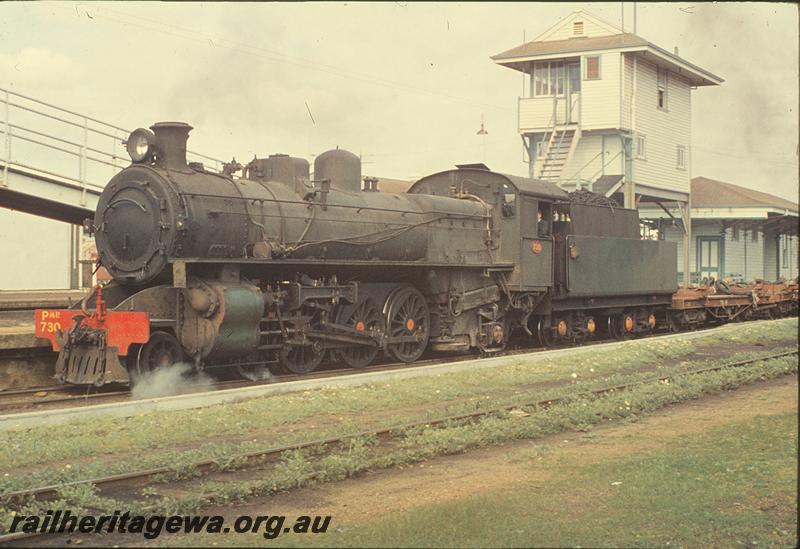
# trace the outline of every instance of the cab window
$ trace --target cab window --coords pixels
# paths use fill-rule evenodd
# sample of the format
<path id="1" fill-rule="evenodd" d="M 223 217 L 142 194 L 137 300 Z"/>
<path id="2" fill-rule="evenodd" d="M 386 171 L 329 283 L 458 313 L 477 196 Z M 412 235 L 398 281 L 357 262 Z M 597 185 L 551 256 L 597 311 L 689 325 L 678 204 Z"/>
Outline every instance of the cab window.
<path id="1" fill-rule="evenodd" d="M 507 184 L 503 184 L 501 193 L 502 199 L 502 213 L 503 217 L 512 217 L 515 215 L 516 203 L 516 194 L 512 188 Z"/>
<path id="2" fill-rule="evenodd" d="M 537 217 L 537 233 L 539 237 L 551 236 L 552 210 L 552 204 L 543 202 L 538 202 Z"/>

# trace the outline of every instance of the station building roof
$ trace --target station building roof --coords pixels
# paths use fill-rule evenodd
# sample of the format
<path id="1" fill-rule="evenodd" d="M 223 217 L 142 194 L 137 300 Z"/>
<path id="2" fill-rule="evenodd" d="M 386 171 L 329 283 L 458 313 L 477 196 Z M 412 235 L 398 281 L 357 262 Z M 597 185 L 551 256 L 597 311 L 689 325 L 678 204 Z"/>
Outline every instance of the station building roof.
<path id="1" fill-rule="evenodd" d="M 774 195 L 733 184 L 704 177 L 694 177 L 691 181 L 691 194 L 692 208 L 766 208 L 778 210 L 786 210 L 791 214 L 798 215 L 798 203 Z"/>
<path id="2" fill-rule="evenodd" d="M 712 221 L 758 227 L 762 230 L 771 229 L 781 234 L 798 235 L 798 203 L 764 192 L 704 177 L 694 177 L 691 181 L 691 214 L 692 222 Z M 641 219 L 650 219 L 674 217 L 671 213 L 648 202 L 640 204 Z"/>

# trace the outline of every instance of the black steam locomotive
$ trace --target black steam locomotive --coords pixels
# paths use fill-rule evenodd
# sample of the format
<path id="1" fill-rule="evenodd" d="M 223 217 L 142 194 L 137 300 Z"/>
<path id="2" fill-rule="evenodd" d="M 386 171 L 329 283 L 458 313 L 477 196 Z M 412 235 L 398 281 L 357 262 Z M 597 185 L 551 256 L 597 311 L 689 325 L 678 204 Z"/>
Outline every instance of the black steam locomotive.
<path id="1" fill-rule="evenodd" d="M 52 318 L 50 338 L 60 352 L 55 374 L 66 383 L 128 382 L 136 376 L 171 363 L 187 360 L 197 366 L 226 365 L 253 376 L 266 367 L 297 373 L 312 372 L 326 357 L 354 368 L 364 368 L 383 352 L 398 361 L 414 362 L 426 351 L 503 350 L 513 329 L 537 336 L 543 344 L 589 338 L 601 329 L 616 337 L 651 330 L 665 319 L 676 284 L 676 247 L 669 242 L 640 240 L 638 212 L 571 196 L 551 183 L 492 172 L 482 165 L 467 165 L 421 178 L 405 193 L 382 193 L 373 179 L 362 180 L 359 157 L 343 150 L 331 150 L 316 157 L 312 178 L 307 160 L 280 155 L 254 160 L 244 167 L 231 163 L 219 175 L 186 160 L 186 144 L 191 127 L 183 123 L 159 123 L 132 133 L 126 145 L 134 163 L 111 179 L 101 195 L 94 218 L 86 227 L 95 236 L 100 262 L 115 280 L 85 300 L 80 311 L 37 311 Z"/>

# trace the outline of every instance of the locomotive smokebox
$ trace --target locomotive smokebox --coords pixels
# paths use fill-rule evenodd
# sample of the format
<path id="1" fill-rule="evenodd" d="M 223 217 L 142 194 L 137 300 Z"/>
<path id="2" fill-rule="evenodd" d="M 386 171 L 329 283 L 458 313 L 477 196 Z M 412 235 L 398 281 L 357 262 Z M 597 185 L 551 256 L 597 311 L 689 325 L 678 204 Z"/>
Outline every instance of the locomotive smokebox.
<path id="1" fill-rule="evenodd" d="M 361 161 L 359 157 L 348 151 L 337 149 L 324 152 L 315 159 L 314 166 L 314 179 L 319 180 L 328 179 L 332 187 L 344 191 L 359 192 L 361 189 Z"/>
<path id="2" fill-rule="evenodd" d="M 187 144 L 189 132 L 193 129 L 191 125 L 181 122 L 157 122 L 149 128 L 154 132 L 156 139 L 156 147 L 158 151 L 160 164 L 165 168 L 180 171 L 188 169 L 186 156 L 187 148 Z"/>

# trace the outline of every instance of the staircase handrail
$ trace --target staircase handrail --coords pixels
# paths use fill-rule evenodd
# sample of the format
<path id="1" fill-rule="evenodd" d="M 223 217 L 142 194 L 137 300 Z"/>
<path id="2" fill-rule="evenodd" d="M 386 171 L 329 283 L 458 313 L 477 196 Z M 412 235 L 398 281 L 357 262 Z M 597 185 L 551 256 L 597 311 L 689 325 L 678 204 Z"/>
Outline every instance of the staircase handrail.
<path id="1" fill-rule="evenodd" d="M 544 141 L 547 137 L 547 144 L 542 153 L 542 162 L 539 167 L 540 176 L 547 163 L 547 157 L 555 135 L 557 124 L 557 96 L 553 96 L 553 108 L 550 119 L 547 126 L 549 129 L 549 139 L 548 136 L 548 130 L 545 131 L 542 141 Z"/>
<path id="2" fill-rule="evenodd" d="M 590 181 L 594 181 L 597 175 L 601 174 L 604 170 L 606 166 L 612 162 L 617 158 L 622 155 L 622 150 L 615 155 L 610 159 L 602 164 L 601 168 L 590 177 Z"/>
<path id="3" fill-rule="evenodd" d="M 578 180 L 580 179 L 580 175 L 595 159 L 603 154 L 602 150 L 595 155 L 578 170 L 575 174 L 575 176 L 570 180 Z"/>

